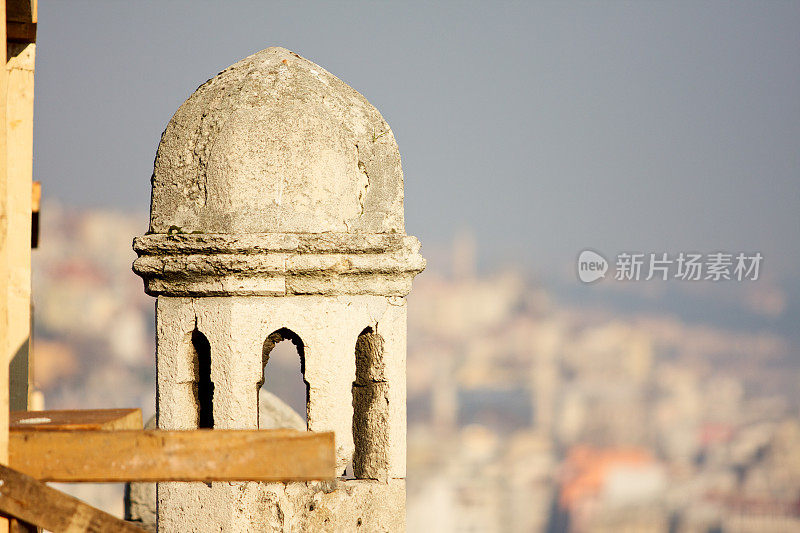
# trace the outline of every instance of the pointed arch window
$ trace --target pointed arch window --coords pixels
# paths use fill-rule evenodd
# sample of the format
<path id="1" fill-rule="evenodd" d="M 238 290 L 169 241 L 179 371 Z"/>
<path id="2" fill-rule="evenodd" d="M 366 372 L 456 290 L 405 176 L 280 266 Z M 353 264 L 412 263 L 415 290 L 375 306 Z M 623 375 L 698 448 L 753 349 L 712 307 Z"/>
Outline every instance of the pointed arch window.
<path id="1" fill-rule="evenodd" d="M 287 328 L 280 328 L 268 336 L 264 342 L 262 351 L 263 371 L 262 380 L 259 384 L 258 400 L 259 410 L 259 428 L 284 428 L 307 429 L 309 386 L 305 379 L 305 361 L 304 344 L 299 335 Z"/>

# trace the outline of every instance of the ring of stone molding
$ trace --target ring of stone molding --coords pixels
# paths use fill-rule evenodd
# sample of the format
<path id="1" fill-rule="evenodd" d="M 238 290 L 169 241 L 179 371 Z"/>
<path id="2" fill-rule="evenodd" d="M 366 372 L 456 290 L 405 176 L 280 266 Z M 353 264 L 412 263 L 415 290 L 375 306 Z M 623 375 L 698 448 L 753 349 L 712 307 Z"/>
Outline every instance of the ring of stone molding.
<path id="1" fill-rule="evenodd" d="M 424 269 L 425 261 L 419 253 L 420 243 L 415 237 L 399 234 L 297 233 L 227 234 L 177 233 L 173 234 L 150 234 L 134 239 L 134 248 L 139 256 L 134 262 L 133 270 L 145 280 L 145 292 L 152 295 L 195 296 L 316 294 L 371 294 L 393 296 L 404 296 L 409 293 L 412 278 Z"/>

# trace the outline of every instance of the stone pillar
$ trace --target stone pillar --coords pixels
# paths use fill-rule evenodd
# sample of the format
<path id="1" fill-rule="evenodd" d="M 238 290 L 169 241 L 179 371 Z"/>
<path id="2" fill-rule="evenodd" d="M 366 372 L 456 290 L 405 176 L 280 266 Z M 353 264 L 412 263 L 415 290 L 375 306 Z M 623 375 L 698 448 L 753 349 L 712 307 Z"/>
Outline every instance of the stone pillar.
<path id="1" fill-rule="evenodd" d="M 133 270 L 144 279 L 146 293 L 157 297 L 157 416 L 161 429 L 254 429 L 258 427 L 258 390 L 271 347 L 286 338 L 298 347 L 308 391 L 307 412 L 309 431 L 335 431 L 337 464 L 340 474 L 352 463 L 355 479 L 341 478 L 334 483 L 161 483 L 158 487 L 158 527 L 160 531 L 396 531 L 405 529 L 406 400 L 405 395 L 406 299 L 413 277 L 425 267 L 416 238 L 405 235 L 403 217 L 403 180 L 398 148 L 388 125 L 364 97 L 320 67 L 287 50 L 273 47 L 241 60 L 200 87 L 176 112 L 163 134 L 155 162 L 149 233 L 133 241 L 138 256 Z"/>

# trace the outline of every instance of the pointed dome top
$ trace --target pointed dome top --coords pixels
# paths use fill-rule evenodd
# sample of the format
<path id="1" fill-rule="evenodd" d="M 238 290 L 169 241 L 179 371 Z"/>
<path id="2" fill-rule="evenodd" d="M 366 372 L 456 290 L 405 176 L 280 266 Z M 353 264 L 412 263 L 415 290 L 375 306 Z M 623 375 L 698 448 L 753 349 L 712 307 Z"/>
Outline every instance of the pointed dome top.
<path id="1" fill-rule="evenodd" d="M 153 171 L 150 233 L 212 233 L 404 233 L 403 210 L 403 180 L 399 153 L 392 131 L 377 110 L 363 96 L 321 67 L 284 48 L 268 48 L 241 60 L 199 87 L 172 117 L 161 138 Z"/>

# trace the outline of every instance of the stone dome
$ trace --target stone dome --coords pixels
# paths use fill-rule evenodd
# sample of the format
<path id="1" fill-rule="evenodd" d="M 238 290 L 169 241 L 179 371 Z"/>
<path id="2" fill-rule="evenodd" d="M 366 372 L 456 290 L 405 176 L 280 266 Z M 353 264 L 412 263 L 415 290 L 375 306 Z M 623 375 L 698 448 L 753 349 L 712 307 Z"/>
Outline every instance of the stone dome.
<path id="1" fill-rule="evenodd" d="M 404 233 L 403 208 L 403 180 L 399 152 L 392 131 L 377 110 L 362 95 L 319 66 L 284 48 L 268 48 L 241 60 L 198 88 L 172 117 L 163 134 L 157 152 L 152 180 L 150 233 L 212 233 L 235 234 L 264 233 Z"/>

